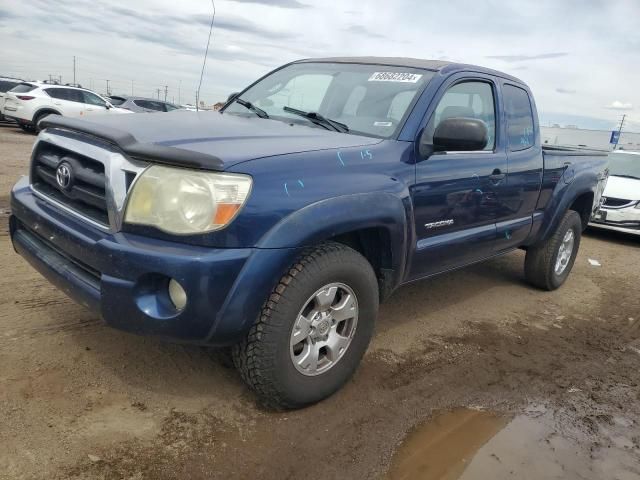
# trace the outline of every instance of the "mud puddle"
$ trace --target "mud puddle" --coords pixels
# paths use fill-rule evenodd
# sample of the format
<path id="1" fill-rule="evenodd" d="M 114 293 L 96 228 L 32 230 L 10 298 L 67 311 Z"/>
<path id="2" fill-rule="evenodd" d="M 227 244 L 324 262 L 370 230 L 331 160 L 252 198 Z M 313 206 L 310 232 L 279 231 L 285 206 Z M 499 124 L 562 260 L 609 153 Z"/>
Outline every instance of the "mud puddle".
<path id="1" fill-rule="evenodd" d="M 638 452 L 630 438 L 617 431 L 612 438 L 613 442 L 601 450 L 596 448 L 584 449 L 586 442 L 583 433 L 562 426 L 558 423 L 562 413 L 548 411 L 543 407 L 529 407 L 528 413 L 509 418 L 485 411 L 468 409 L 459 409 L 439 414 L 410 433 L 395 454 L 388 475 L 389 480 L 483 480 L 490 479 L 591 478 L 640 479 L 638 468 Z M 627 425 L 621 417 L 613 422 L 619 427 Z"/>

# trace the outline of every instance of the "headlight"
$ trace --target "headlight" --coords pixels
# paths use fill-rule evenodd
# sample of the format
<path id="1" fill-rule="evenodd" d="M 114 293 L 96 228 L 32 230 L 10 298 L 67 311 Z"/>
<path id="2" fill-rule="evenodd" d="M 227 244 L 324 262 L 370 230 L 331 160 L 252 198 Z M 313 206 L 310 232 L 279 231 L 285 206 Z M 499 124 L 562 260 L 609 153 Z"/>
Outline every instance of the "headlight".
<path id="1" fill-rule="evenodd" d="M 125 216 L 126 223 L 154 226 L 166 232 L 177 234 L 191 234 L 208 232 L 223 228 L 233 220 L 240 210 L 248 197 L 252 183 L 251 177 L 238 174 L 208 172 L 154 165 L 143 172 L 134 185 L 128 201 Z"/>

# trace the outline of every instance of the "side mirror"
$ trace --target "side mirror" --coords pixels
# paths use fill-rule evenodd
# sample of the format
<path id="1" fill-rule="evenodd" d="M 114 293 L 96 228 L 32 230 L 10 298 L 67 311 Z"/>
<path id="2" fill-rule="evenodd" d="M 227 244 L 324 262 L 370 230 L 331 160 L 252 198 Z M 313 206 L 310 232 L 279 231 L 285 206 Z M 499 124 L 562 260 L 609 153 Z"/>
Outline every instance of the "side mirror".
<path id="1" fill-rule="evenodd" d="M 107 110 L 113 108 L 113 105 L 111 103 L 107 102 L 106 101 L 104 106 Z"/>
<path id="2" fill-rule="evenodd" d="M 229 95 L 226 103 L 228 103 L 232 101 L 235 97 L 239 95 L 239 92 L 234 92 Z"/>
<path id="3" fill-rule="evenodd" d="M 463 117 L 446 118 L 440 122 L 435 131 L 433 137 L 433 151 L 473 151 L 482 150 L 486 147 L 488 140 L 488 131 L 486 123 L 482 120 Z"/>

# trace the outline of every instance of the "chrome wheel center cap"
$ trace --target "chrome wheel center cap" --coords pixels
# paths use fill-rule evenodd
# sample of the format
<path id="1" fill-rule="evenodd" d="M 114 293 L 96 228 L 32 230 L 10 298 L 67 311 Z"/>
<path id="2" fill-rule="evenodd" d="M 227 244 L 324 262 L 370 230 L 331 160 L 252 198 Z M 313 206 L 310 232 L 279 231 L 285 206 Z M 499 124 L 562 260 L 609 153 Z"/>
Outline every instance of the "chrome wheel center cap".
<path id="1" fill-rule="evenodd" d="M 316 327 L 316 331 L 319 336 L 323 336 L 326 335 L 330 328 L 331 324 L 330 320 L 328 319 L 324 319 L 318 323 Z"/>

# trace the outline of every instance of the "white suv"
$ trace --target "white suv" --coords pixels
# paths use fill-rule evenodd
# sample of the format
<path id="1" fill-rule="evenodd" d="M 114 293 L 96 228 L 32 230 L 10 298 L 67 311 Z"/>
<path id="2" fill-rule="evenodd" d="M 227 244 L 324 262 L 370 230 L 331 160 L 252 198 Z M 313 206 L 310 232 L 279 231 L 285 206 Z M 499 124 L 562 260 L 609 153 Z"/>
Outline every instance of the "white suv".
<path id="1" fill-rule="evenodd" d="M 115 107 L 107 100 L 95 93 L 81 88 L 37 82 L 22 82 L 5 94 L 4 105 L 1 112 L 5 117 L 16 120 L 23 130 L 38 130 L 38 123 L 41 119 L 50 114 L 58 114 L 69 117 L 86 117 L 94 115 L 132 113 L 128 110 Z"/>

